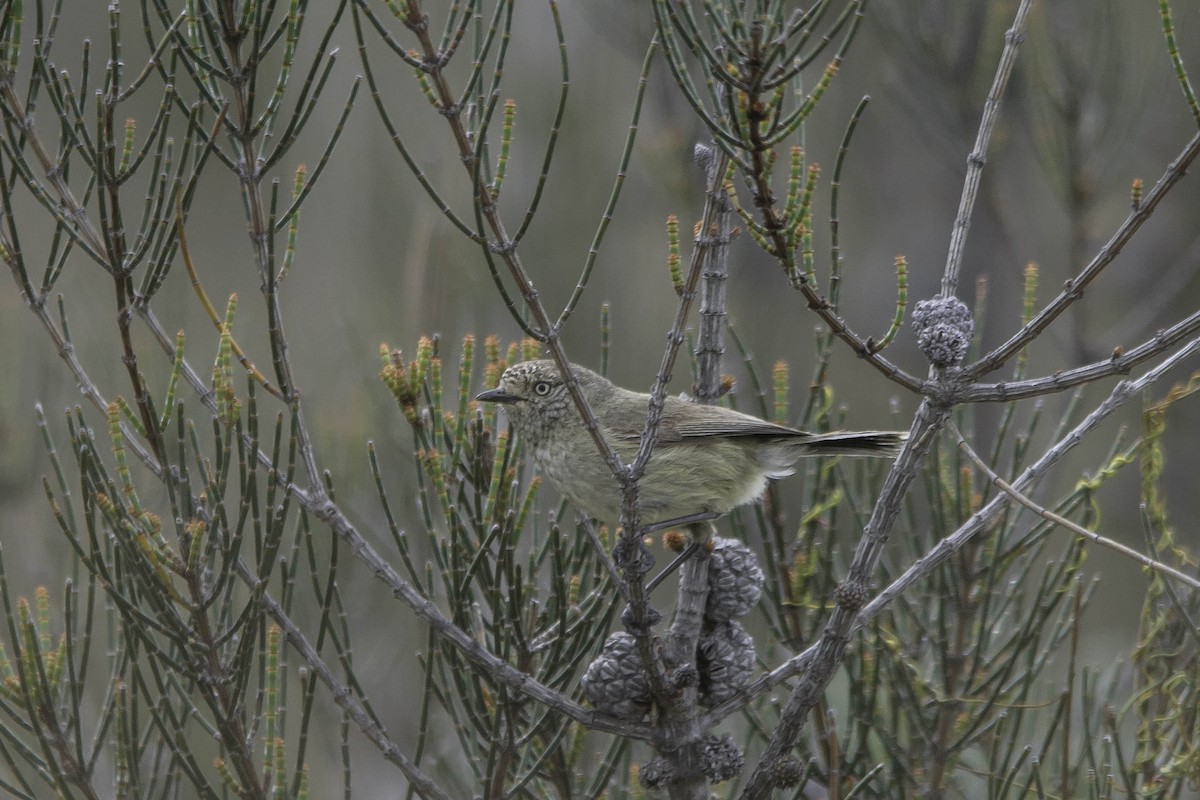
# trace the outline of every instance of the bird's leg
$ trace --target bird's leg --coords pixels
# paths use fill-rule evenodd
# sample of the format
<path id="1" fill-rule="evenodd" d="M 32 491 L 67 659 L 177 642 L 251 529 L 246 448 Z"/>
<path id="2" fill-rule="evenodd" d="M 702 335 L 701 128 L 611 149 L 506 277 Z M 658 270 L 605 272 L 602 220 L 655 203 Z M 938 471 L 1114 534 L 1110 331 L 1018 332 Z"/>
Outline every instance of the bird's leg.
<path id="1" fill-rule="evenodd" d="M 689 533 L 690 542 L 678 556 L 658 575 L 649 582 L 646 587 L 647 592 L 652 592 L 661 582 L 695 554 L 698 548 L 707 544 L 715 533 L 711 520 L 720 516 L 713 512 L 703 512 L 654 524 L 643 528 L 644 534 L 665 528 L 686 525 Z"/>
<path id="2" fill-rule="evenodd" d="M 687 526 L 692 531 L 694 536 L 700 528 L 696 523 L 708 522 L 716 519 L 721 515 L 715 512 L 706 511 L 654 523 L 642 527 L 642 534 L 651 533 L 670 528 Z M 707 527 L 711 530 L 711 526 Z"/>
<path id="3" fill-rule="evenodd" d="M 685 548 L 674 560 L 646 585 L 647 592 L 652 592 L 662 581 L 676 570 L 685 562 L 694 555 L 701 545 L 697 541 L 692 541 Z"/>
<path id="4" fill-rule="evenodd" d="M 692 542 L 698 545 L 711 548 L 710 543 L 716 534 L 716 527 L 712 521 L 719 515 L 712 512 L 707 512 L 703 517 L 692 522 L 688 526 L 688 532 Z"/>
<path id="5" fill-rule="evenodd" d="M 721 515 L 712 512 L 702 512 L 682 517 L 658 522 L 640 528 L 641 537 L 662 530 L 686 525 L 693 533 L 701 529 L 700 523 L 709 522 Z M 694 553 L 695 547 L 691 546 L 671 563 L 664 571 L 647 585 L 647 591 L 651 591 L 667 576 L 676 569 Z M 618 541 L 613 551 L 613 561 L 617 568 L 624 569 L 626 560 L 623 549 L 623 543 Z M 639 567 L 643 575 L 652 568 L 654 563 L 653 556 L 647 551 L 642 554 L 642 562 Z M 707 528 L 711 530 L 711 525 Z"/>

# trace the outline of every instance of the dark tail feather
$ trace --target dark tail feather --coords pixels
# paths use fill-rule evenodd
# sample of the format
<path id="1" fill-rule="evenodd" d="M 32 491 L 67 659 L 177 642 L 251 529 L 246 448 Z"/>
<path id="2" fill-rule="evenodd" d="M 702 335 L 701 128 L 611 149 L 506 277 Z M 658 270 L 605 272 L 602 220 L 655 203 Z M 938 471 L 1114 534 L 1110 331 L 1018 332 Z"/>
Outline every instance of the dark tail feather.
<path id="1" fill-rule="evenodd" d="M 804 442 L 806 454 L 817 456 L 862 456 L 885 457 L 895 456 L 907 437 L 907 433 L 894 431 L 862 431 L 860 432 L 835 432 L 824 434 L 815 434 Z"/>

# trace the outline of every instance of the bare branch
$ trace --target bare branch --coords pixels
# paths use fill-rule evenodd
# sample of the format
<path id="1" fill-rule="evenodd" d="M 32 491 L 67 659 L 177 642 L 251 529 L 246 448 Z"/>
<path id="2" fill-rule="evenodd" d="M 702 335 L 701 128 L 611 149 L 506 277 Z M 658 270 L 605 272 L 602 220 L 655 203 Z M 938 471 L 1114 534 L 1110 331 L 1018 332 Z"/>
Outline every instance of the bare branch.
<path id="1" fill-rule="evenodd" d="M 1051 511 L 1035 502 L 1005 481 L 998 475 L 976 454 L 952 420 L 949 424 L 958 439 L 958 445 L 977 467 L 986 474 L 990 481 L 1019 504 L 1032 511 L 1039 516 L 1080 536 L 1094 543 L 1112 550 L 1149 568 L 1182 582 L 1195 589 L 1200 589 L 1200 581 L 1118 542 L 1103 536 Z"/>

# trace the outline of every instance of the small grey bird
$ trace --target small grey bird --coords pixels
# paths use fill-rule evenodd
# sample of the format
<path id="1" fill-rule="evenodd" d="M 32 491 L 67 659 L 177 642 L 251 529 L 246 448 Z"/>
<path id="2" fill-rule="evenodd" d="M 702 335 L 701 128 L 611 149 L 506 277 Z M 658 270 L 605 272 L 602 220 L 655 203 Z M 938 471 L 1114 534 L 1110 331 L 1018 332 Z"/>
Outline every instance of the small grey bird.
<path id="1" fill-rule="evenodd" d="M 705 405 L 667 396 L 657 440 L 638 490 L 643 521 L 650 525 L 704 512 L 723 514 L 762 495 L 769 479 L 791 475 L 798 460 L 806 456 L 893 456 L 907 436 L 902 432 L 873 431 L 814 434 L 768 422 L 727 408 Z M 479 393 L 477 400 L 504 404 L 506 414 L 541 472 L 562 493 L 588 514 L 603 521 L 618 522 L 622 508 L 618 483 L 588 433 L 553 360 L 536 360 L 519 363 L 504 371 L 497 388 Z M 645 422 L 649 395 L 624 389 L 588 369 L 572 365 L 572 370 L 598 422 L 600 431 L 625 464 L 635 457 Z"/>

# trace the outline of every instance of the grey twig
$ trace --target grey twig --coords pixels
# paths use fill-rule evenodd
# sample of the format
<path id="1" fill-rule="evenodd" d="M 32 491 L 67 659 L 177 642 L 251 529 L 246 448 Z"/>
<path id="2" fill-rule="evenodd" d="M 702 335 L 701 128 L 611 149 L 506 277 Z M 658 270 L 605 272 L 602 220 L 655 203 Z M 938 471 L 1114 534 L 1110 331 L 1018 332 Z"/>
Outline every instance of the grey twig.
<path id="1" fill-rule="evenodd" d="M 284 610 L 270 595 L 264 592 L 260 601 L 263 607 L 280 628 L 288 642 L 326 687 L 334 701 L 355 723 L 366 737 L 377 747 L 385 759 L 395 765 L 422 797 L 428 800 L 451 800 L 449 796 L 409 758 L 405 755 L 387 733 L 355 700 L 352 690 L 340 681 Z M 238 574 L 252 588 L 257 582 L 257 577 L 240 559 L 237 563 Z"/>
<path id="2" fill-rule="evenodd" d="M 840 602 L 833 610 L 812 650 L 813 654 L 798 685 L 794 688 L 783 709 L 777 726 L 740 796 L 744 800 L 762 800 L 773 790 L 769 772 L 793 747 L 810 713 L 817 704 L 841 662 L 859 609 Z M 846 597 L 861 595 L 871 583 L 885 544 L 899 514 L 902 500 L 933 440 L 934 435 L 950 417 L 952 406 L 942 401 L 935 402 L 926 397 L 919 408 L 910 429 L 909 438 L 888 474 L 848 569 L 844 584 L 851 590 L 844 593 Z M 992 90 L 971 157 L 958 219 L 951 240 L 950 252 L 942 285 L 943 296 L 951 297 L 956 289 L 958 268 L 986 150 L 999 108 L 999 99 L 1011 72 L 1022 27 L 1032 0 L 1022 0 L 1006 38 L 1005 51 L 997 68 Z M 941 381 L 957 385 L 958 377 L 936 368 L 933 374 Z M 779 227 L 768 223 L 768 230 Z"/>
<path id="3" fill-rule="evenodd" d="M 1016 489 L 994 472 L 972 448 L 955 423 L 952 421 L 948 424 L 956 436 L 959 447 L 968 457 L 988 478 L 992 483 L 1018 503 L 1044 519 L 1064 528 L 1096 544 L 1114 551 L 1141 564 L 1149 569 L 1159 572 L 1196 589 L 1200 589 L 1199 580 L 1118 542 L 1077 524 L 1037 503 Z"/>
<path id="4" fill-rule="evenodd" d="M 716 205 L 716 221 L 712 229 L 702 229 L 697 236 L 698 242 L 706 240 L 705 263 L 702 273 L 702 293 L 700 306 L 696 355 L 698 374 L 695 395 L 698 402 L 708 404 L 716 403 L 720 397 L 721 371 L 721 359 L 723 355 L 723 328 L 726 315 L 726 302 L 728 271 L 727 261 L 732 227 L 730 221 L 733 210 L 723 185 L 729 158 L 716 146 L 696 145 L 695 159 L 706 175 L 706 184 L 711 192 L 709 201 Z"/>
<path id="5" fill-rule="evenodd" d="M 834 608 L 817 641 L 803 653 L 787 663 L 804 658 L 804 673 L 785 704 L 776 728 L 740 796 L 744 800 L 766 798 L 771 791 L 770 768 L 791 750 L 806 722 L 808 715 L 820 699 L 842 660 L 845 648 L 854 632 L 857 608 L 839 605 Z M 950 407 L 932 404 L 927 398 L 919 407 L 905 444 L 885 481 L 870 519 L 864 529 L 844 582 L 864 588 L 869 586 L 890 532 L 900 511 L 902 499 L 917 474 L 936 432 L 950 415 Z M 747 689 L 748 697 L 761 684 L 761 680 Z M 712 716 L 717 719 L 724 715 L 714 709 Z"/>
<path id="6" fill-rule="evenodd" d="M 1041 479 L 1049 468 L 1081 441 L 1083 437 L 1124 404 L 1161 378 L 1168 371 L 1200 351 L 1200 338 L 1192 340 L 1158 365 L 1138 378 L 1119 382 L 1105 399 L 1090 414 L 1031 465 L 1010 485 L 1017 491 L 1023 493 Z M 854 630 L 860 629 L 910 586 L 926 577 L 936 565 L 943 562 L 973 537 L 986 530 L 1001 509 L 1010 503 L 1011 499 L 1007 494 L 999 494 L 974 514 L 950 536 L 945 539 L 898 577 L 861 610 L 855 622 Z"/>
<path id="7" fill-rule="evenodd" d="M 640 545 L 640 511 L 638 506 L 636 483 L 643 475 L 656 442 L 665 400 L 667 383 L 671 377 L 678 351 L 684 340 L 684 331 L 711 243 L 699 236 L 694 246 L 690 266 L 676 310 L 676 315 L 667 337 L 667 343 L 648 405 L 646 422 L 638 451 L 622 481 L 622 509 L 623 543 L 629 553 Z M 720 204 L 723 200 L 722 182 L 727 162 L 722 153 L 717 158 L 706 187 L 706 201 L 700 225 L 701 232 L 709 230 L 717 225 L 721 213 Z M 631 603 L 635 616 L 646 613 L 646 598 L 641 575 L 635 580 L 628 581 Z M 669 702 L 670 691 L 662 684 L 660 696 L 663 702 Z M 639 647 L 646 647 L 650 642 L 639 636 Z"/>
<path id="8" fill-rule="evenodd" d="M 967 236 L 974 211 L 974 207 L 992 133 L 998 120 L 1003 97 L 1016 60 L 1017 51 L 1022 40 L 1026 18 L 1032 5 L 1032 0 L 1022 0 L 1016 12 L 1012 25 L 1005 35 L 1005 45 L 990 89 L 984 104 L 984 109 L 973 148 L 968 157 L 966 174 L 958 212 L 953 226 L 948 254 L 941 285 L 941 295 L 948 298 L 955 295 Z"/>
<path id="9" fill-rule="evenodd" d="M 1200 311 L 1196 311 L 1171 326 L 1156 333 L 1151 339 L 1127 350 L 1116 350 L 1109 358 L 1084 366 L 1058 372 L 1038 378 L 1008 382 L 969 385 L 963 388 L 962 402 L 1005 402 L 1053 393 L 1111 376 L 1128 374 L 1132 367 L 1161 355 L 1200 329 Z"/>
<path id="10" fill-rule="evenodd" d="M 1002 510 L 1012 502 L 1012 495 L 1000 493 L 966 520 L 955 532 L 941 541 L 882 590 L 855 615 L 846 633 L 846 638 L 854 635 L 917 583 L 927 579 L 934 569 L 964 547 L 973 538 L 988 530 Z M 1047 471 L 1103 421 L 1123 405 L 1161 378 L 1165 373 L 1200 351 L 1200 337 L 1189 342 L 1163 362 L 1136 379 L 1121 381 L 1091 413 L 1028 467 L 1010 484 L 1016 492 L 1024 493 L 1045 475 Z M 711 724 L 744 707 L 748 701 L 798 674 L 806 677 L 822 657 L 820 641 L 747 686 L 742 695 L 713 708 L 706 719 Z"/>
<path id="11" fill-rule="evenodd" d="M 1010 338 L 974 363 L 963 368 L 963 379 L 973 379 L 986 374 L 999 367 L 1031 342 L 1073 303 L 1081 297 L 1085 288 L 1111 263 L 1151 215 L 1158 204 L 1186 173 L 1190 165 L 1200 153 L 1200 133 L 1197 133 L 1168 166 L 1158 181 L 1086 267 L 1075 277 L 1066 282 L 1062 291 L 1023 327 Z"/>

